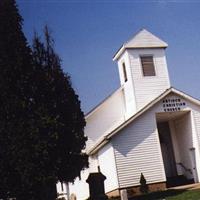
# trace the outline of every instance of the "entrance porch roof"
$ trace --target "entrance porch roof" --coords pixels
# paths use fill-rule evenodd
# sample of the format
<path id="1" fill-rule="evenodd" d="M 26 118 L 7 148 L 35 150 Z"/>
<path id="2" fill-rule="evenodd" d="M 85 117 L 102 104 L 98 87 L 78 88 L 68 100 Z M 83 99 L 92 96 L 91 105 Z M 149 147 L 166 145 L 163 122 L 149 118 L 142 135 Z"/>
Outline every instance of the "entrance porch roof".
<path id="1" fill-rule="evenodd" d="M 169 112 L 162 112 L 156 113 L 156 118 L 157 122 L 163 122 L 173 120 L 179 118 L 180 118 L 189 112 L 191 111 L 184 110 L 183 111 Z"/>

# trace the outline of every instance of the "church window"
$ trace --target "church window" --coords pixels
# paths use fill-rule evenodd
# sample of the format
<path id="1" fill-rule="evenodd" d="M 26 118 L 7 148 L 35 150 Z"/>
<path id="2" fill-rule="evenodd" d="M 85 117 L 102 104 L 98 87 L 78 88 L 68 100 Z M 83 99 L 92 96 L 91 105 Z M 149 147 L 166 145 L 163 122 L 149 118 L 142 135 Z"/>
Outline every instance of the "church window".
<path id="1" fill-rule="evenodd" d="M 128 79 L 127 78 L 127 75 L 125 63 L 122 64 L 123 69 L 124 81 L 125 83 Z"/>
<path id="2" fill-rule="evenodd" d="M 153 56 L 142 56 L 140 57 L 142 66 L 143 74 L 145 76 L 155 76 L 155 69 L 153 60 Z"/>

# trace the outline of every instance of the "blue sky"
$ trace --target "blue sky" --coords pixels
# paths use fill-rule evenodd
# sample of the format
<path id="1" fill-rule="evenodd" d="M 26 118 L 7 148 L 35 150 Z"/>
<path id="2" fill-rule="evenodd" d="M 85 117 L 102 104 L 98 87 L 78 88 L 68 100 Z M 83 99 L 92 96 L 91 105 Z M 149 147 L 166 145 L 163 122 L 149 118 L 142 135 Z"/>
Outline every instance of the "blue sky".
<path id="1" fill-rule="evenodd" d="M 84 112 L 88 111 L 119 87 L 119 80 L 117 68 L 117 64 L 112 61 L 112 57 L 122 44 L 141 28 L 145 28 L 162 39 L 167 42 L 169 46 L 166 51 L 171 85 L 195 97 L 200 99 L 200 5 L 200 1 L 166 1 L 162 0 L 156 1 L 120 1 L 116 0 L 102 1 L 78 1 L 56 0 L 17 0 L 21 15 L 24 19 L 24 32 L 30 43 L 34 32 L 37 31 L 40 35 L 45 24 L 49 26 L 55 41 L 55 47 L 62 60 L 62 64 L 64 71 L 70 73 L 74 89 L 78 94 L 82 104 L 82 108 Z"/>

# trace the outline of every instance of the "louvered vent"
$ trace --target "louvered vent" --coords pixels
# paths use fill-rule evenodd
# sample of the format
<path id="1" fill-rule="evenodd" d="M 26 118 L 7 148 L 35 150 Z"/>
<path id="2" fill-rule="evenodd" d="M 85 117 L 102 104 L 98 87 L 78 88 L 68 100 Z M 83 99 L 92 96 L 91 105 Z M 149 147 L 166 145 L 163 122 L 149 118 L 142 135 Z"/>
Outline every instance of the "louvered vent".
<path id="1" fill-rule="evenodd" d="M 140 57 L 143 71 L 143 75 L 146 76 L 155 76 L 155 69 L 153 60 L 153 56 L 142 56 Z"/>

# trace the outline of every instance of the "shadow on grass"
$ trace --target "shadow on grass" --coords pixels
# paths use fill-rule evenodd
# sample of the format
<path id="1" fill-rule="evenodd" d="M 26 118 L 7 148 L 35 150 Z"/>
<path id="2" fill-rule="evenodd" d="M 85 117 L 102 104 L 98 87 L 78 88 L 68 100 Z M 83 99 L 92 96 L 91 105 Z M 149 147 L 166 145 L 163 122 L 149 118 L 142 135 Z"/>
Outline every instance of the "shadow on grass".
<path id="1" fill-rule="evenodd" d="M 172 190 L 174 189 L 169 189 L 169 190 L 157 192 L 150 193 L 145 195 L 138 196 L 130 198 L 128 199 L 131 200 L 158 200 L 162 199 L 160 200 L 167 198 L 165 197 L 170 197 L 178 195 L 186 191 L 185 189 L 180 189 Z"/>

